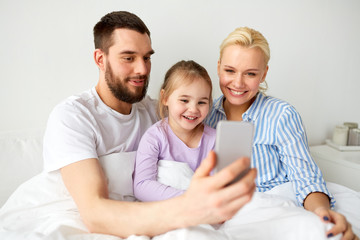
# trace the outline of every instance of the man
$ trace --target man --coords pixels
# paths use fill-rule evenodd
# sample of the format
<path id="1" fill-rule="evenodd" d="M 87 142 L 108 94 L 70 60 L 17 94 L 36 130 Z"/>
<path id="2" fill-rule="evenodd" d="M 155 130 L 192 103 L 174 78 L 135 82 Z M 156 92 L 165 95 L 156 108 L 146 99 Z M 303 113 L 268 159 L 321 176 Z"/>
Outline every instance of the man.
<path id="1" fill-rule="evenodd" d="M 249 159 L 240 159 L 214 176 L 208 176 L 216 163 L 215 155 L 212 151 L 195 173 L 188 191 L 181 196 L 166 201 L 146 203 L 118 201 L 110 199 L 105 175 L 98 157 L 117 152 L 129 152 L 136 151 L 139 140 L 146 129 L 157 120 L 152 99 L 145 97 L 151 68 L 151 56 L 154 52 L 151 46 L 150 33 L 146 26 L 136 15 L 126 12 L 113 12 L 104 16 L 94 27 L 94 36 L 95 44 L 94 59 L 99 69 L 99 80 L 96 87 L 78 96 L 71 97 L 56 107 L 50 116 L 44 140 L 44 167 L 47 172 L 60 171 L 65 185 L 77 206 L 81 217 L 90 232 L 103 233 L 126 237 L 132 234 L 154 236 L 173 229 L 205 223 L 213 224 L 222 222 L 230 218 L 245 204 L 250 200 L 255 188 L 254 180 L 256 172 L 253 168 L 240 182 L 224 187 L 243 170 L 249 166 Z"/>

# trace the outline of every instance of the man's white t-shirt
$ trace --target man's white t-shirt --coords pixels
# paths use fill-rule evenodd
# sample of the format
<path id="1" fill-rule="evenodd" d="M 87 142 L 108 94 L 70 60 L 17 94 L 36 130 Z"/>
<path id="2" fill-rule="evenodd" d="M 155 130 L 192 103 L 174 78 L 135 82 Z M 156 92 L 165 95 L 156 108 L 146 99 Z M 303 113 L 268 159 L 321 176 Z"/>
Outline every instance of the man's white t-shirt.
<path id="1" fill-rule="evenodd" d="M 98 158 L 112 153 L 136 151 L 140 140 L 145 131 L 157 120 L 155 107 L 156 101 L 147 96 L 140 102 L 133 104 L 130 115 L 124 115 L 112 109 L 102 102 L 94 87 L 93 88 L 78 95 L 70 97 L 55 107 L 49 117 L 44 138 L 44 170 L 48 172 L 59 169 L 72 163 L 91 158 Z"/>

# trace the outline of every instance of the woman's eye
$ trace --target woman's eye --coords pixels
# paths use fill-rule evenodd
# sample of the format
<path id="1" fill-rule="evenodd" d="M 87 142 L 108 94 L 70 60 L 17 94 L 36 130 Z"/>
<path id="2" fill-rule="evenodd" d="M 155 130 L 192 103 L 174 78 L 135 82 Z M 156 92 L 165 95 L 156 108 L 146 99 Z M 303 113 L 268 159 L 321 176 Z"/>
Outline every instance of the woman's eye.
<path id="1" fill-rule="evenodd" d="M 256 76 L 256 73 L 249 72 L 248 74 L 247 72 L 247 75 L 252 76 Z"/>
<path id="2" fill-rule="evenodd" d="M 234 70 L 230 69 L 225 69 L 225 72 L 230 73 L 234 73 Z"/>

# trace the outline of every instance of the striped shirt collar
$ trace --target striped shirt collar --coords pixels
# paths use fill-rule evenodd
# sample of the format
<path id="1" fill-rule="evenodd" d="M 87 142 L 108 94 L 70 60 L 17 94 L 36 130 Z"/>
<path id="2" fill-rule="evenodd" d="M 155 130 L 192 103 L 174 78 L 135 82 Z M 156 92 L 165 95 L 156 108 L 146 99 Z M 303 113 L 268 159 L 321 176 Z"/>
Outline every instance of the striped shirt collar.
<path id="1" fill-rule="evenodd" d="M 255 100 L 243 115 L 242 114 L 243 121 L 255 121 L 257 118 L 259 114 L 259 110 L 260 110 L 259 106 L 261 106 L 264 102 L 266 98 L 266 97 L 263 93 L 259 92 L 258 93 Z M 225 116 L 226 115 L 225 112 L 223 105 L 223 103 L 225 99 L 224 95 L 223 95 L 216 100 L 215 100 L 213 108 L 216 109 L 217 112 Z"/>

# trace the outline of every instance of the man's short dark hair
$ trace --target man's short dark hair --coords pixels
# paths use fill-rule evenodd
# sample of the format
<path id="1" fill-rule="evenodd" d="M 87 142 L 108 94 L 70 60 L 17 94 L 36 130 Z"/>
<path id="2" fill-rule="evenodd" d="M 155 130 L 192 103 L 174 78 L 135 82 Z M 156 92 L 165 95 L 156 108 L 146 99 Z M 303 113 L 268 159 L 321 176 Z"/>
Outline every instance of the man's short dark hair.
<path id="1" fill-rule="evenodd" d="M 139 17 L 132 13 L 125 11 L 118 11 L 109 13 L 102 17 L 100 21 L 95 25 L 93 30 L 94 38 L 95 49 L 100 49 L 107 54 L 108 53 L 108 49 L 112 46 L 113 42 L 112 34 L 115 29 L 121 28 L 133 30 L 138 32 L 142 34 L 146 33 L 150 38 L 150 32 L 145 24 Z"/>

